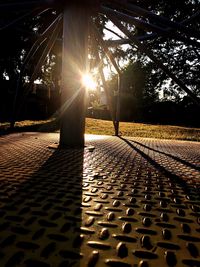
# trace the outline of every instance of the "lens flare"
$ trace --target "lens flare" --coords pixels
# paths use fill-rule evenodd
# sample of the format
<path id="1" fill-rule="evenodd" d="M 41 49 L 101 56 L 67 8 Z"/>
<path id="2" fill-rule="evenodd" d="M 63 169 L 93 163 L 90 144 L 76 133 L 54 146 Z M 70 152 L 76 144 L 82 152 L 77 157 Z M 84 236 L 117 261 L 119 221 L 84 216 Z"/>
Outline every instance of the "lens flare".
<path id="1" fill-rule="evenodd" d="M 96 83 L 90 74 L 84 74 L 82 77 L 82 82 L 83 86 L 87 88 L 88 89 L 92 90 L 96 90 L 97 85 Z"/>

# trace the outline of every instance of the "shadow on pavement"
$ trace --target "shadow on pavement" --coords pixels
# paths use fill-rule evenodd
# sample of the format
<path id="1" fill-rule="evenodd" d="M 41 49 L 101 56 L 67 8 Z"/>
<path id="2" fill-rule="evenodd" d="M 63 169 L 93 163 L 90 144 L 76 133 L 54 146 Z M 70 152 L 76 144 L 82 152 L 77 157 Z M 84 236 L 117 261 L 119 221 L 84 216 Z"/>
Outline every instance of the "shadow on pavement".
<path id="1" fill-rule="evenodd" d="M 184 189 L 185 193 L 190 194 L 191 189 L 193 190 L 194 190 L 194 188 L 197 192 L 196 193 L 198 194 L 198 189 L 195 189 L 194 187 L 194 185 L 192 185 L 192 189 L 191 186 L 191 184 L 189 184 L 184 180 L 180 177 L 174 173 L 173 173 L 168 170 L 163 166 L 153 159 L 147 154 L 145 153 L 141 150 L 135 146 L 134 145 L 134 144 L 125 138 L 119 137 L 122 140 L 133 149 L 137 152 L 143 157 L 158 170 L 160 171 L 168 177 L 170 178 L 170 180 L 176 183 Z"/>
<path id="2" fill-rule="evenodd" d="M 27 180 L 19 185 L 15 192 L 8 196 L 6 191 L 3 198 L 1 193 L 1 200 L 0 213 L 1 217 L 0 228 L 0 266 L 10 267 L 14 266 L 41 267 L 47 267 L 54 266 L 58 267 L 69 266 L 79 266 L 79 262 L 81 258 L 80 248 L 82 241 L 82 236 L 80 232 L 82 218 L 82 210 L 81 206 L 82 200 L 83 155 L 83 150 L 73 149 L 65 150 L 57 149 L 47 160 L 30 178 L 27 174 Z M 12 183 L 17 185 L 17 174 L 14 173 Z"/>
<path id="3" fill-rule="evenodd" d="M 137 144 L 143 147 L 148 149 L 149 150 L 159 153 L 161 153 L 161 154 L 171 158 L 187 166 L 196 170 L 200 171 L 200 168 L 197 166 L 185 160 L 178 157 L 162 151 L 152 148 L 141 143 L 134 140 L 129 140 L 129 142 Z"/>

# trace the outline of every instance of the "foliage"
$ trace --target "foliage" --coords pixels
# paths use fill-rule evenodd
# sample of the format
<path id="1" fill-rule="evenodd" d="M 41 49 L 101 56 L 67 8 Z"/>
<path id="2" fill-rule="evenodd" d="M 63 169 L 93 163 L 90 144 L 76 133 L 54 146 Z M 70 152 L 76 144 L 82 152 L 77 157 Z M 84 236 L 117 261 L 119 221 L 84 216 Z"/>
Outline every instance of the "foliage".
<path id="1" fill-rule="evenodd" d="M 180 79 L 198 96 L 200 96 L 200 78 L 199 74 L 200 70 L 200 47 L 199 42 L 196 46 L 176 39 L 172 37 L 159 37 L 159 34 L 158 37 L 152 40 L 146 41 L 147 47 L 151 48 L 154 54 L 159 59 Z M 169 1 L 162 1 L 156 0 L 154 1 L 145 1 L 139 4 L 147 9 L 152 11 L 157 14 L 164 16 L 168 19 L 178 22 L 187 21 L 194 13 L 198 11 L 199 5 L 199 1 L 188 0 L 184 1 L 178 0 L 167 2 Z M 147 62 L 147 58 L 141 55 L 140 60 L 149 65 L 152 70 L 149 79 L 149 86 L 153 85 L 155 90 L 164 90 L 164 94 L 168 99 L 172 98 L 177 101 L 180 101 L 185 93 L 170 79 L 163 72 L 158 69 L 156 65 L 151 62 Z M 190 28 L 191 28 L 191 35 L 193 30 L 197 32 L 200 26 L 200 21 L 196 19 L 183 24 Z M 178 33 L 181 37 L 185 37 L 189 41 L 199 39 L 191 38 L 178 30 L 171 30 L 172 34 L 174 32 Z M 155 20 L 151 19 L 146 19 L 146 21 L 156 24 Z M 166 29 L 162 24 L 157 23 L 157 26 L 160 26 Z M 135 30 L 136 36 L 138 35 L 137 28 Z M 135 58 L 135 52 L 133 52 L 132 57 Z"/>
<path id="2" fill-rule="evenodd" d="M 35 46 L 38 49 L 28 64 L 23 65 L 26 58 L 33 45 L 47 27 L 50 25 L 57 15 L 53 10 L 47 9 L 43 12 L 41 8 L 33 8 L 35 9 L 23 10 L 13 9 L 5 14 L 1 14 L 0 27 L 1 40 L 0 45 L 0 113 L 1 111 L 0 117 L 9 118 L 13 117 L 13 106 L 16 90 L 18 90 L 18 98 L 16 99 L 18 104 L 18 109 L 21 110 L 21 108 L 24 104 L 24 99 L 22 95 L 25 88 L 28 95 L 28 93 L 26 86 L 32 74 L 39 59 L 42 54 L 48 40 L 44 40 L 43 44 Z M 46 61 L 35 79 L 42 79 L 45 84 L 52 84 L 57 85 L 59 76 L 58 73 L 60 65 L 55 63 L 59 57 L 57 52 L 56 58 L 54 58 L 56 46 L 54 46 L 52 51 L 46 59 Z M 15 24 L 11 22 L 16 21 Z M 9 79 L 9 82 L 5 81 Z"/>
<path id="3" fill-rule="evenodd" d="M 158 93 L 154 89 L 150 83 L 150 78 L 151 70 L 149 66 L 145 66 L 139 61 L 134 61 L 136 62 L 131 62 L 124 67 L 122 71 L 121 84 L 121 92 L 120 96 L 121 100 L 121 120 L 141 120 L 144 107 L 151 105 L 158 100 Z M 117 90 L 117 86 L 118 81 L 117 75 L 114 75 L 108 83 L 109 89 L 112 93 L 114 99 L 114 90 Z"/>
<path id="4" fill-rule="evenodd" d="M 128 63 L 123 70 L 123 91 L 121 105 L 123 113 L 122 116 L 132 118 L 138 114 L 144 112 L 146 108 L 159 101 L 158 96 L 159 92 L 163 92 L 163 97 L 162 101 L 171 100 L 178 102 L 184 107 L 189 105 L 191 110 L 191 104 L 186 103 L 184 99 L 184 94 L 177 85 L 173 82 L 153 63 L 143 54 L 137 51 L 136 46 L 129 46 L 124 49 L 118 48 L 113 48 L 112 51 L 116 61 L 128 60 Z M 3 13 L 1 11 L 0 30 L 1 35 L 0 50 L 0 90 L 7 90 L 13 97 L 19 75 L 21 69 L 25 58 L 33 44 L 41 33 L 47 28 L 60 12 L 60 5 L 54 9 L 48 9 L 41 13 L 40 8 L 27 11 L 15 10 Z M 200 70 L 200 45 L 191 45 L 187 42 L 170 37 L 161 37 L 158 33 L 157 37 L 151 40 L 143 41 L 163 63 L 185 83 L 196 95 L 200 95 L 200 78 L 199 74 Z M 145 1 L 139 0 L 136 1 L 139 6 L 171 20 L 179 22 L 184 21 L 184 25 L 194 31 L 198 31 L 200 24 L 199 19 L 188 20 L 199 8 L 199 0 L 176 0 L 172 1 L 156 0 Z M 61 42 L 58 40 L 50 54 L 48 56 L 38 76 L 48 85 L 53 85 L 57 88 L 59 87 L 61 68 Z M 23 82 L 28 81 L 41 54 L 47 42 L 44 42 L 36 55 L 24 71 L 22 79 Z M 102 14 L 92 20 L 103 37 L 103 29 L 109 19 L 105 18 Z M 143 35 L 147 32 L 141 27 L 136 27 L 128 23 L 124 23 L 135 37 Z M 136 15 L 136 17 L 142 19 L 147 22 L 152 23 L 167 30 L 170 28 L 161 23 L 159 23 L 154 19 Z M 93 62 L 91 63 L 92 67 L 97 67 L 99 63 L 92 48 L 93 40 L 90 38 L 90 51 Z M 178 30 L 170 29 L 171 34 L 177 33 L 191 42 L 197 40 L 197 38 L 191 38 L 186 34 Z M 114 75 L 112 80 L 108 83 L 112 93 L 117 86 L 117 79 Z M 7 76 L 10 79 L 9 86 L 12 90 L 5 89 L 5 81 Z M 13 24 L 9 22 L 13 22 L 21 16 L 25 16 L 25 19 L 20 20 Z M 117 8 L 124 13 L 124 9 Z M 6 2 L 13 3 L 15 2 L 10 0 Z M 58 39 L 62 40 L 61 34 Z M 61 4 L 65 3 L 61 0 Z"/>

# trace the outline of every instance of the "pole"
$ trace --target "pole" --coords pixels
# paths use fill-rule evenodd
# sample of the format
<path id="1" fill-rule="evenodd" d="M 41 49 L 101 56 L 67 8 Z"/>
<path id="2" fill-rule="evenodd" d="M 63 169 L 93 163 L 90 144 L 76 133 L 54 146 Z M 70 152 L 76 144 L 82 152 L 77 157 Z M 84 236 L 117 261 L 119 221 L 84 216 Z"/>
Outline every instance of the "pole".
<path id="1" fill-rule="evenodd" d="M 86 2 L 75 0 L 67 4 L 64 10 L 63 19 L 63 48 L 62 71 L 62 83 L 61 102 L 62 106 L 61 111 L 61 118 L 60 141 L 60 147 L 84 147 L 85 115 L 85 89 L 82 84 L 82 76 L 85 72 L 86 74 L 88 41 L 88 32 L 89 10 Z"/>
<path id="2" fill-rule="evenodd" d="M 115 135 L 118 136 L 119 136 L 119 127 L 120 117 L 120 113 L 121 107 L 120 109 L 121 104 L 120 102 L 121 98 L 122 80 L 121 74 L 118 74 L 118 85 L 116 104 L 116 130 Z"/>
<path id="3" fill-rule="evenodd" d="M 152 31 L 159 34 L 160 35 L 166 37 L 164 38 L 169 38 L 169 37 L 183 42 L 187 44 L 192 45 L 199 47 L 200 47 L 200 45 L 198 42 L 198 41 L 187 38 L 181 35 L 177 32 L 171 31 L 166 28 L 163 28 L 161 27 L 145 21 L 141 19 L 138 19 L 134 17 L 121 12 L 115 11 L 109 8 L 102 7 L 103 12 L 109 16 L 109 15 L 113 16 L 119 20 L 122 21 L 132 24 L 137 27 L 142 29 L 146 31 Z"/>
<path id="4" fill-rule="evenodd" d="M 98 62 L 99 62 L 99 67 L 98 65 L 99 72 L 101 79 L 104 89 L 108 103 L 110 113 L 113 123 L 114 128 L 115 130 L 115 134 L 116 132 L 116 124 L 114 111 L 112 102 L 112 98 L 111 97 L 107 86 L 105 77 L 103 69 L 103 60 L 100 56 L 98 50 L 97 51 L 98 47 L 96 50 L 96 54 Z"/>
<path id="5" fill-rule="evenodd" d="M 33 83 L 37 76 L 39 71 L 44 63 L 45 59 L 47 55 L 51 50 L 53 46 L 60 31 L 60 24 L 61 16 L 59 16 L 56 20 L 56 24 L 51 35 L 50 36 L 44 49 L 43 50 L 42 54 L 38 60 L 33 72 L 30 78 L 29 84 L 25 87 L 25 91 L 22 96 L 22 100 L 21 98 L 20 103 L 20 104 L 17 111 L 16 109 L 18 104 L 18 99 L 19 89 L 21 85 L 22 87 L 22 79 L 24 72 L 24 71 L 27 66 L 29 62 L 35 55 L 37 51 L 42 45 L 46 40 L 46 38 L 45 38 L 39 43 L 40 39 L 33 45 L 25 60 L 21 69 L 17 83 L 16 90 L 13 103 L 13 113 L 10 124 L 10 129 L 14 128 L 15 122 L 19 114 L 27 96 Z M 36 48 L 35 50 L 34 52 L 34 48 Z"/>
<path id="6" fill-rule="evenodd" d="M 179 22 L 173 21 L 161 15 L 158 15 L 154 13 L 136 5 L 132 3 L 128 3 L 128 1 L 120 0 L 112 0 L 112 4 L 114 4 L 123 9 L 137 16 L 137 15 L 149 18 L 151 21 L 153 20 L 159 24 L 157 25 L 164 25 L 168 27 L 170 27 L 175 30 L 179 30 L 184 33 L 188 35 L 187 36 L 191 37 L 198 38 L 200 37 L 199 32 L 197 31 L 193 28 L 186 27 L 185 24 L 196 18 L 200 15 L 200 11 L 199 10 L 189 18 L 184 20 L 184 21 Z"/>
<path id="7" fill-rule="evenodd" d="M 119 134 L 119 130 L 120 112 L 120 99 L 121 81 L 121 71 L 113 56 L 108 47 L 102 38 L 98 30 L 94 27 L 94 33 L 96 36 L 99 42 L 101 47 L 102 47 L 105 54 L 109 60 L 110 60 L 118 75 L 118 84 L 115 96 L 115 114 L 114 118 L 115 124 L 114 123 L 115 129 L 115 136 L 118 136 Z"/>

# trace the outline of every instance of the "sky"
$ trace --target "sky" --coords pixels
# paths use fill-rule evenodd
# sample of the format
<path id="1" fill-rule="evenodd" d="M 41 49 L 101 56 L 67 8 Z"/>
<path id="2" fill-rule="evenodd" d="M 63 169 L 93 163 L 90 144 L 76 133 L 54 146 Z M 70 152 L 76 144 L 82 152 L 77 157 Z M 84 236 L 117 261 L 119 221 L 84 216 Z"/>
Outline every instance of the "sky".
<path id="1" fill-rule="evenodd" d="M 124 38 L 125 38 L 125 35 L 110 21 L 108 22 L 107 22 L 105 26 L 118 34 Z M 111 32 L 105 29 L 104 30 L 104 35 L 105 33 L 104 40 L 110 40 L 108 39 L 116 40 L 120 39 L 120 38 Z M 109 67 L 105 67 L 104 70 L 106 79 L 110 79 L 109 78 L 111 75 L 111 69 L 112 71 L 112 72 L 116 73 L 115 69 L 111 66 L 111 68 Z M 122 61 L 119 62 L 119 67 L 122 67 L 128 62 L 120 60 Z M 124 44 L 126 45 L 121 45 L 120 47 L 128 48 L 126 47 L 129 45 Z"/>

